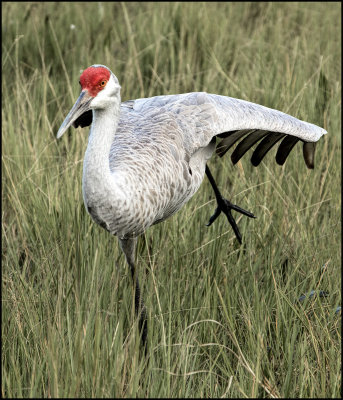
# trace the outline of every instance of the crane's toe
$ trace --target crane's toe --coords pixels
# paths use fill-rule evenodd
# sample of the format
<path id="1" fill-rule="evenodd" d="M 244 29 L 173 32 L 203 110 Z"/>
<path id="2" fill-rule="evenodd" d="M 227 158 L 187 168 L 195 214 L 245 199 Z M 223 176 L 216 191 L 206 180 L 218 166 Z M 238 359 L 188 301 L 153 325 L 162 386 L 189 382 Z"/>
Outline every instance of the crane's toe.
<path id="1" fill-rule="evenodd" d="M 240 244 L 242 244 L 242 236 L 240 232 L 236 222 L 231 213 L 231 210 L 234 210 L 238 212 L 251 218 L 256 218 L 252 213 L 246 210 L 245 210 L 238 206 L 233 204 L 229 201 L 227 199 L 221 198 L 218 202 L 218 206 L 215 211 L 215 213 L 210 217 L 209 222 L 205 225 L 209 226 L 217 219 L 221 212 L 223 212 L 226 216 L 235 233 L 236 237 Z"/>
<path id="2" fill-rule="evenodd" d="M 220 207 L 217 207 L 214 214 L 210 217 L 209 222 L 205 225 L 208 226 L 212 225 L 212 224 L 217 218 L 220 214 L 222 210 L 221 209 Z"/>

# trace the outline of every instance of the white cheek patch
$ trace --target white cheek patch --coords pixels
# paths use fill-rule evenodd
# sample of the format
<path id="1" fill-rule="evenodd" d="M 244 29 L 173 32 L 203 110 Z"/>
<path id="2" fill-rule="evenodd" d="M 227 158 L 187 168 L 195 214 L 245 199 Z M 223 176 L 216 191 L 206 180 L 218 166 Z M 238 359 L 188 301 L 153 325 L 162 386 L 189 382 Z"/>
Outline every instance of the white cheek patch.
<path id="1" fill-rule="evenodd" d="M 121 88 L 119 84 L 116 84 L 112 74 L 104 89 L 102 89 L 92 101 L 90 105 L 90 108 L 95 109 L 103 109 L 108 107 L 111 103 L 120 101 L 120 90 Z"/>

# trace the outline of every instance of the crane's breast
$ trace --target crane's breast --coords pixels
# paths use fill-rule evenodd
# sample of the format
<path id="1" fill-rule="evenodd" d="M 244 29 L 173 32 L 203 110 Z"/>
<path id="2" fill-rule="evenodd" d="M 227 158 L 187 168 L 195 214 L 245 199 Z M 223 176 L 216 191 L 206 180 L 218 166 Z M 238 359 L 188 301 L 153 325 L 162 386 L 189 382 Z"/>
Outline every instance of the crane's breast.
<path id="1" fill-rule="evenodd" d="M 121 192 L 125 193 L 127 216 L 119 228 L 110 223 L 110 229 L 125 237 L 142 233 L 148 227 L 167 218 L 181 208 L 198 189 L 203 178 L 206 160 L 193 163 L 190 157 L 184 148 L 183 133 L 180 127 L 173 118 L 169 118 L 164 114 L 151 119 L 151 125 L 135 123 L 133 128 L 130 124 L 119 124 L 117 132 L 111 148 L 110 157 L 110 170 Z"/>

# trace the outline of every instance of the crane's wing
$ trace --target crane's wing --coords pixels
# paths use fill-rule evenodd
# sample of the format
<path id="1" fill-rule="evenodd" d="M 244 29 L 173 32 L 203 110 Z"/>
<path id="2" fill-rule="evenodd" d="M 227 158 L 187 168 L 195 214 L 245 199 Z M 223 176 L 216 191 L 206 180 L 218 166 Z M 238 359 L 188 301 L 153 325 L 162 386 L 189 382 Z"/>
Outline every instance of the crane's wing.
<path id="1" fill-rule="evenodd" d="M 305 122 L 279 111 L 249 102 L 223 96 L 214 95 L 210 95 L 211 100 L 217 105 L 222 133 L 218 135 L 222 140 L 217 144 L 216 152 L 221 158 L 235 143 L 239 142 L 231 156 L 232 163 L 237 163 L 244 154 L 255 144 L 259 142 L 251 156 L 251 161 L 254 166 L 258 166 L 261 161 L 266 154 L 276 143 L 281 142 L 276 153 L 276 162 L 282 166 L 292 149 L 298 141 L 303 141 L 303 155 L 308 168 L 314 168 L 314 159 L 315 143 L 322 135 L 327 133 L 325 130 L 311 123 Z"/>
<path id="2" fill-rule="evenodd" d="M 327 131 L 311 123 L 305 122 L 279 111 L 246 101 L 229 97 L 203 92 L 194 92 L 185 94 L 165 95 L 126 101 L 121 106 L 123 110 L 134 112 L 144 116 L 148 121 L 151 116 L 160 116 L 166 118 L 172 116 L 177 121 L 183 133 L 184 150 L 190 155 L 195 153 L 200 148 L 205 147 L 216 137 L 221 139 L 216 147 L 216 152 L 221 158 L 234 145 L 238 143 L 231 156 L 232 163 L 237 163 L 246 152 L 254 145 L 259 142 L 252 154 L 251 161 L 254 166 L 258 166 L 266 154 L 276 143 L 281 142 L 276 153 L 276 163 L 283 165 L 292 149 L 299 141 L 303 141 L 303 155 L 308 168 L 314 168 L 314 159 L 315 143 Z M 80 126 L 84 127 L 90 125 L 92 121 L 92 111 L 90 110 L 79 117 L 74 123 L 74 127 Z"/>
<path id="3" fill-rule="evenodd" d="M 177 95 L 159 96 L 143 99 L 138 99 L 128 104 L 134 111 L 146 114 L 159 112 L 164 113 L 173 112 L 180 123 L 184 128 L 184 141 L 185 149 L 191 154 L 200 148 L 207 146 L 214 137 L 221 139 L 216 148 L 216 153 L 221 157 L 235 144 L 239 142 L 231 156 L 232 162 L 237 163 L 244 154 L 254 145 L 259 142 L 252 155 L 251 161 L 254 166 L 258 165 L 266 154 L 276 143 L 281 142 L 276 153 L 276 162 L 282 166 L 292 149 L 298 141 L 303 141 L 303 155 L 308 168 L 314 168 L 314 157 L 315 143 L 322 135 L 327 133 L 325 130 L 313 124 L 305 122 L 279 111 L 246 101 L 224 96 L 202 92 L 189 93 Z"/>

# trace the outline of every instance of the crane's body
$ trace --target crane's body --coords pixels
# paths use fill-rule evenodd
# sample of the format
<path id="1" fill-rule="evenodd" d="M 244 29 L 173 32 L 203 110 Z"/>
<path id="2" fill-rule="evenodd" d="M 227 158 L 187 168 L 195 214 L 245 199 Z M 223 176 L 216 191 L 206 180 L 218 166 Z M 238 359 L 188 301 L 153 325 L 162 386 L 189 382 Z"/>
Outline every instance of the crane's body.
<path id="1" fill-rule="evenodd" d="M 206 173 L 215 191 L 218 207 L 210 222 L 214 221 L 222 210 L 227 216 L 239 241 L 241 241 L 237 226 L 229 211 L 233 209 L 251 217 L 253 215 L 223 199 L 206 164 L 215 150 L 222 157 L 236 142 L 241 140 L 231 157 L 235 164 L 252 145 L 260 141 L 251 158 L 253 165 L 257 166 L 266 154 L 277 142 L 281 141 L 276 157 L 278 163 L 283 164 L 294 145 L 299 141 L 303 142 L 304 156 L 307 167 L 313 168 L 314 144 L 326 131 L 318 126 L 302 121 L 276 110 L 245 101 L 223 96 L 201 92 L 162 96 L 133 100 L 121 103 L 119 81 L 106 66 L 95 65 L 86 69 L 80 77 L 82 91 L 79 98 L 61 126 L 57 136 L 61 136 L 72 123 L 75 127 L 92 124 L 83 169 L 83 196 L 86 208 L 94 220 L 113 235 L 117 235 L 133 274 L 136 238 L 150 226 L 164 220 L 179 210 L 197 191 Z M 142 308 L 138 283 L 136 280 L 136 310 Z M 216 146 L 216 138 L 221 140 Z"/>
<path id="2" fill-rule="evenodd" d="M 87 209 L 96 222 L 100 221 L 109 232 L 116 235 L 120 238 L 126 238 L 138 236 L 150 226 L 167 218 L 177 211 L 189 200 L 199 187 L 203 179 L 206 161 L 212 154 L 215 145 L 209 145 L 192 155 L 184 148 L 182 128 L 168 115 L 159 118 L 150 111 L 142 114 L 135 111 L 132 104 L 124 104 L 120 108 L 120 115 L 116 131 L 112 125 L 113 121 L 108 121 L 108 126 L 104 119 L 95 120 L 90 133 L 90 142 L 85 157 L 83 175 L 83 196 Z M 105 158 L 97 158 L 99 142 L 103 146 L 101 154 L 106 154 Z M 104 129 L 110 138 L 108 142 L 104 137 Z M 97 129 L 97 122 L 101 123 L 101 129 Z M 97 138 L 100 131 L 101 139 Z"/>

